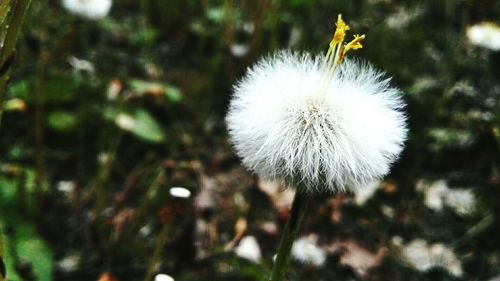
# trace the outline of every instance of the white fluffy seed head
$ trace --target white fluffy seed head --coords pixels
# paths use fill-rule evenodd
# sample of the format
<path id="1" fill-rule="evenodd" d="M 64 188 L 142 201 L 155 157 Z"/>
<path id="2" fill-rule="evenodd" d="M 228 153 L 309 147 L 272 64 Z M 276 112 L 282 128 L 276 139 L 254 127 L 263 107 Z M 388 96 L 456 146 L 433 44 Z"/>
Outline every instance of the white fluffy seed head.
<path id="1" fill-rule="evenodd" d="M 74 14 L 80 16 L 90 19 L 99 19 L 103 18 L 107 16 L 111 8 L 112 4 L 112 0 L 63 0 L 62 3 L 65 9 Z"/>
<path id="2" fill-rule="evenodd" d="M 399 90 L 390 86 L 389 79 L 384 78 L 382 73 L 365 64 L 347 59 L 333 73 L 323 61 L 322 55 L 313 59 L 310 55 L 287 52 L 281 52 L 275 55 L 264 59 L 249 69 L 247 73 L 235 87 L 226 119 L 230 137 L 237 152 L 246 167 L 265 179 L 281 181 L 288 186 L 297 186 L 303 191 L 339 191 L 352 190 L 388 173 L 390 165 L 396 160 L 402 149 L 406 134 L 406 119 L 402 109 L 404 105 L 401 99 Z"/>

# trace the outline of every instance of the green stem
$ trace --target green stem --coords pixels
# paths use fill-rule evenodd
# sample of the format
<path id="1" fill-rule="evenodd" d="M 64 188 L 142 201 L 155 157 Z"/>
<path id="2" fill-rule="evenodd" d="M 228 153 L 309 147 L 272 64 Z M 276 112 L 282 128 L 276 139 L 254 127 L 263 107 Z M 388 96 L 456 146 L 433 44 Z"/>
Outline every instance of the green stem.
<path id="1" fill-rule="evenodd" d="M 307 206 L 308 198 L 307 196 L 299 191 L 297 191 L 295 195 L 291 210 L 290 215 L 281 238 L 276 258 L 269 281 L 280 281 L 284 280 L 284 277 L 287 270 L 290 257 L 291 248 L 296 237 Z"/>
<path id="2" fill-rule="evenodd" d="M 168 240 L 168 236 L 170 228 L 168 223 L 164 223 L 166 224 L 163 224 L 162 229 L 156 240 L 155 247 L 151 258 L 149 263 L 144 281 L 148 281 L 152 280 L 154 273 L 155 273 L 157 264 L 159 263 L 161 259 L 161 255 L 163 248 Z"/>
<path id="3" fill-rule="evenodd" d="M 6 274 L 5 265 L 3 257 L 4 257 L 3 252 L 3 233 L 0 228 L 0 281 L 5 281 Z"/>
<path id="4" fill-rule="evenodd" d="M 26 14 L 29 9 L 32 0 L 12 0 L 13 6 L 10 13 L 9 19 L 4 22 L 5 26 L 8 26 L 6 32 L 5 39 L 2 46 L 2 42 L 0 42 L 0 67 L 4 66 L 5 63 L 12 57 L 14 53 L 17 40 Z M 5 73 L 1 74 L 0 79 L 0 125 L 1 123 L 2 116 L 3 110 L 3 104 L 6 87 L 8 79 L 8 69 Z"/>

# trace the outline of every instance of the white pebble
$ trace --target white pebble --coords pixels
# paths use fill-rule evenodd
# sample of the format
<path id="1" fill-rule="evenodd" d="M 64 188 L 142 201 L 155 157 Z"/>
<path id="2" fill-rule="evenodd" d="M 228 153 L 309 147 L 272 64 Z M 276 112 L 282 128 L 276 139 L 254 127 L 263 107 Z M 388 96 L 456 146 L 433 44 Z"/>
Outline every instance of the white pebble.
<path id="1" fill-rule="evenodd" d="M 174 197 L 185 198 L 189 198 L 191 195 L 191 191 L 185 188 L 181 187 L 174 187 L 170 188 L 170 195 Z"/>
<path id="2" fill-rule="evenodd" d="M 157 274 L 155 277 L 154 281 L 174 281 L 176 280 L 172 277 L 166 274 Z"/>

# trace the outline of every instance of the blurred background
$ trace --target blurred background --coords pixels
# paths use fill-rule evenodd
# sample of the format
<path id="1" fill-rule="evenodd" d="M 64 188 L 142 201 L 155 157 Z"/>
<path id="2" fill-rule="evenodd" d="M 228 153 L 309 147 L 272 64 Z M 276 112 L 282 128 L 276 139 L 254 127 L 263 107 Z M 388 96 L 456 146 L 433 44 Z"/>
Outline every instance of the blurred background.
<path id="1" fill-rule="evenodd" d="M 228 140 L 224 118 L 233 84 L 244 74 L 245 69 L 261 57 L 283 48 L 319 54 L 326 51 L 339 12 L 354 32 L 367 35 L 363 49 L 351 54 L 384 70 L 404 93 L 411 132 L 404 153 L 387 178 L 372 184 L 358 194 L 318 195 L 310 206 L 294 249 L 288 280 L 500 280 L 500 12 L 499 0 L 431 0 L 407 1 L 385 0 L 219 0 L 123 0 L 111 2 L 104 0 L 33 1 L 19 40 L 4 101 L 0 137 L 0 218 L 8 280 L 97 280 L 101 281 L 152 280 L 266 280 L 294 192 L 254 177 L 242 167 Z"/>

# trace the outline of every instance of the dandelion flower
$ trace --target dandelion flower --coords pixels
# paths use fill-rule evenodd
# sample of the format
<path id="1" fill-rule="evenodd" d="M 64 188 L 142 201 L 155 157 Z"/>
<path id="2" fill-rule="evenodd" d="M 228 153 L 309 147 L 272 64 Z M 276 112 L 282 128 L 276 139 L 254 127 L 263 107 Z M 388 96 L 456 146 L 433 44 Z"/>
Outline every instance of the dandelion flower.
<path id="1" fill-rule="evenodd" d="M 406 135 L 406 118 L 402 110 L 404 106 L 399 89 L 391 86 L 390 79 L 367 63 L 345 59 L 345 53 L 362 47 L 361 42 L 364 36 L 355 35 L 350 43 L 344 44 L 345 32 L 350 29 L 339 16 L 336 31 L 330 44 L 330 48 L 325 56 L 312 56 L 306 53 L 283 51 L 265 58 L 249 69 L 247 73 L 235 87 L 226 119 L 231 140 L 244 165 L 264 179 L 279 181 L 288 186 L 297 186 L 302 191 L 328 191 L 335 192 L 355 189 L 387 174 L 391 165 L 401 152 Z"/>
<path id="2" fill-rule="evenodd" d="M 80 16 L 90 19 L 101 19 L 107 16 L 111 8 L 112 4 L 112 0 L 63 0 L 62 3 L 65 9 L 74 14 Z"/>

